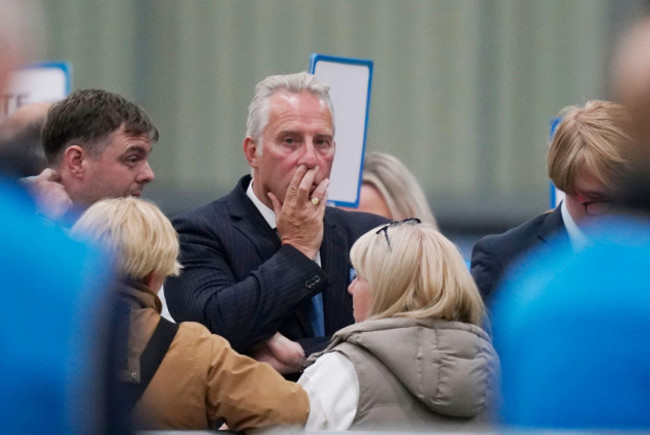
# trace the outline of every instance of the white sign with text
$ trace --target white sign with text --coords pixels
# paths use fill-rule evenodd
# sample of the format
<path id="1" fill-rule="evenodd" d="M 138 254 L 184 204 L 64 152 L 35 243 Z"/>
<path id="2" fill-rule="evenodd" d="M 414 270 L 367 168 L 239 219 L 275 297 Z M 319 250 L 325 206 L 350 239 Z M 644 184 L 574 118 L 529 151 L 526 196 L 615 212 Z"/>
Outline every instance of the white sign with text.
<path id="1" fill-rule="evenodd" d="M 69 64 L 62 62 L 48 62 L 28 65 L 16 71 L 10 80 L 8 88 L 0 97 L 1 106 L 0 111 L 0 118 L 3 119 L 20 107 L 27 104 L 37 102 L 54 102 L 65 98 L 70 92 L 71 77 Z"/>

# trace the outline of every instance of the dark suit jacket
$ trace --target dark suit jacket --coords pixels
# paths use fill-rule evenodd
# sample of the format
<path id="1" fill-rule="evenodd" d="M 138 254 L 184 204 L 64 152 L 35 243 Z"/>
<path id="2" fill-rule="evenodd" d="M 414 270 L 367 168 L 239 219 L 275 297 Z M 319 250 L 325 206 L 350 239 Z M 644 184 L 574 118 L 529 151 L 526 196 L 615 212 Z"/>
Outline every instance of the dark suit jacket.
<path id="1" fill-rule="evenodd" d="M 384 218 L 373 214 L 347 212 L 330 207 L 326 209 L 324 220 L 324 235 L 320 251 L 322 268 L 290 245 L 282 245 L 278 236 L 269 226 L 245 192 L 250 182 L 250 176 L 244 176 L 231 193 L 213 202 L 175 217 L 172 221 L 179 234 L 181 250 L 180 261 L 184 268 L 179 277 L 169 278 L 165 284 L 165 296 L 171 315 L 178 321 L 196 321 L 205 325 L 213 332 L 229 340 L 234 349 L 242 352 L 278 331 L 290 339 L 300 341 L 307 353 L 326 344 L 326 339 L 308 340 L 314 335 L 309 318 L 310 300 L 315 293 L 322 292 L 323 297 L 325 332 L 327 336 L 354 322 L 352 311 L 352 300 L 347 291 L 350 270 L 349 251 L 355 240 L 369 230 L 388 221 Z"/>
<path id="2" fill-rule="evenodd" d="M 488 304 L 492 296 L 493 291 L 512 262 L 535 246 L 542 244 L 555 237 L 569 238 L 561 216 L 561 209 L 558 205 L 553 211 L 547 212 L 501 234 L 487 236 L 479 240 L 473 248 L 471 263 L 471 273 L 484 299 Z"/>

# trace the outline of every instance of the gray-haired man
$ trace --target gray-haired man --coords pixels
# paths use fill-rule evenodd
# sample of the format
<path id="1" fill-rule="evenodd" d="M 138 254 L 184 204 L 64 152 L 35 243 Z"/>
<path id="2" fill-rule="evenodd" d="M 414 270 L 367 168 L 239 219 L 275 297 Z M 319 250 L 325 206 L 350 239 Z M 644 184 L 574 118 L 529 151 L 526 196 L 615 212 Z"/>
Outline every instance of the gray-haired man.
<path id="1" fill-rule="evenodd" d="M 347 292 L 350 268 L 349 248 L 360 235 L 385 222 L 385 218 L 361 213 L 350 213 L 326 206 L 329 178 L 335 151 L 333 115 L 328 86 L 309 73 L 269 76 L 257 85 L 255 95 L 250 105 L 243 150 L 253 175 L 243 177 L 231 193 L 209 204 L 176 217 L 173 221 L 180 236 L 183 270 L 180 277 L 167 280 L 165 287 L 168 306 L 175 319 L 202 322 L 213 332 L 226 337 L 237 351 L 251 351 L 252 347 L 272 337 L 271 343 L 277 343 L 277 332 L 300 343 L 306 353 L 322 348 L 331 334 L 353 322 L 351 297 Z M 280 370 L 291 371 L 299 368 L 294 364 Z"/>

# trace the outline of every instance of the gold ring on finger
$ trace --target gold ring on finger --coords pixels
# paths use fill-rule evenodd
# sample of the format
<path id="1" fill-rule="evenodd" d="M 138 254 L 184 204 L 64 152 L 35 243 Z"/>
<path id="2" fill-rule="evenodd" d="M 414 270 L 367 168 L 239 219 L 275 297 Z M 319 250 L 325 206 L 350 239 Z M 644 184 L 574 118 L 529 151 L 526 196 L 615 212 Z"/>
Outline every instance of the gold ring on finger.
<path id="1" fill-rule="evenodd" d="M 316 197 L 312 197 L 311 199 L 311 203 L 316 206 L 320 203 L 320 200 Z"/>

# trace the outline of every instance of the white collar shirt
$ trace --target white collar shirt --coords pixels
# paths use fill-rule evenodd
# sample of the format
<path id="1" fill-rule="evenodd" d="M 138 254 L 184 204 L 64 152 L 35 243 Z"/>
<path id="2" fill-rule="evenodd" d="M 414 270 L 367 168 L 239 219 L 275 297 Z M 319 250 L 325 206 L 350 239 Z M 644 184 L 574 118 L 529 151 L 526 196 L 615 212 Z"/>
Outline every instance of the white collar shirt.
<path id="1" fill-rule="evenodd" d="M 579 227 L 574 220 L 571 215 L 566 204 L 566 200 L 561 202 L 561 212 L 562 218 L 570 240 L 572 247 L 574 251 L 578 250 L 585 246 L 588 242 L 588 238 L 585 234 Z"/>

